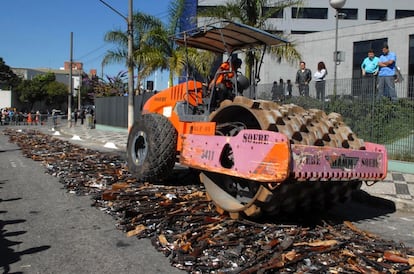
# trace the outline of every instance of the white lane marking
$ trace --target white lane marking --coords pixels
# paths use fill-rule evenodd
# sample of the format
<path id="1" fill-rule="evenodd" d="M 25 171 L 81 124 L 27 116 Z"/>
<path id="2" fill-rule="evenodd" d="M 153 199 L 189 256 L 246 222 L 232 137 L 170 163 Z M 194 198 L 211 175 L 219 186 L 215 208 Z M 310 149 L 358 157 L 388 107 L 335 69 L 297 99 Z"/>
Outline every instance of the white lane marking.
<path id="1" fill-rule="evenodd" d="M 414 221 L 413 219 L 408 218 L 404 217 L 400 217 L 400 219 L 406 221 L 410 222 Z"/>

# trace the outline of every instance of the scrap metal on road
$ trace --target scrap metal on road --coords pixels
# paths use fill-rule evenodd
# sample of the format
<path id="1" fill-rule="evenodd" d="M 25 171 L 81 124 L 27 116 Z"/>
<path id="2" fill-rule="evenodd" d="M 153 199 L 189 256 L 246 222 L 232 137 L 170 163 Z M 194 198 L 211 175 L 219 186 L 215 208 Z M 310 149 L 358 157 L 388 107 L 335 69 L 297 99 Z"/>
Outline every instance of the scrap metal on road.
<path id="1" fill-rule="evenodd" d="M 6 257 L 2 256 L 2 265 L 6 272 L 22 271 L 27 273 L 46 272 L 51 269 L 59 269 L 61 273 L 86 272 L 117 273 L 151 273 L 185 271 L 202 273 L 206 272 L 249 273 L 279 271 L 289 273 L 301 271 L 343 272 L 412 271 L 413 263 L 412 235 L 402 236 L 394 242 L 392 228 L 382 231 L 380 236 L 361 230 L 360 225 L 383 219 L 385 223 L 393 223 L 398 231 L 403 231 L 403 227 L 412 227 L 412 218 L 395 213 L 393 207 L 353 203 L 344 209 L 336 208 L 337 212 L 319 216 L 288 216 L 283 220 L 260 220 L 256 222 L 245 220 L 237 220 L 218 215 L 214 210 L 214 204 L 207 200 L 202 186 L 190 172 L 177 172 L 173 186 L 166 184 L 138 184 L 125 167 L 125 160 L 118 155 L 87 149 L 39 132 L 7 130 L 10 140 L 20 146 L 8 143 L 6 135 L 0 137 L 2 176 L 2 213 L 3 217 L 2 240 Z M 102 212 L 109 213 L 115 220 L 115 224 L 109 219 Z M 121 234 L 114 230 L 115 226 L 126 234 Z M 92 203 L 98 210 L 88 207 Z M 151 244 L 161 253 L 156 253 Z M 84 195 L 89 196 L 92 200 L 85 199 Z"/>

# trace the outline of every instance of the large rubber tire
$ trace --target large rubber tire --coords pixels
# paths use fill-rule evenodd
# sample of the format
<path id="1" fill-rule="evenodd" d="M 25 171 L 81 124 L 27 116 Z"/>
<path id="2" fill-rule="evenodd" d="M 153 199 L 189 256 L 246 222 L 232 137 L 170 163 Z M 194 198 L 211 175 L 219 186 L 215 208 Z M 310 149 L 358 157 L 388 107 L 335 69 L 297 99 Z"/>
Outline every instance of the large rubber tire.
<path id="1" fill-rule="evenodd" d="M 128 136 L 127 151 L 127 158 L 129 171 L 136 177 L 139 182 L 145 182 L 158 183 L 163 181 L 171 175 L 177 158 L 177 132 L 169 120 L 165 117 L 159 114 L 143 114 L 135 122 Z"/>

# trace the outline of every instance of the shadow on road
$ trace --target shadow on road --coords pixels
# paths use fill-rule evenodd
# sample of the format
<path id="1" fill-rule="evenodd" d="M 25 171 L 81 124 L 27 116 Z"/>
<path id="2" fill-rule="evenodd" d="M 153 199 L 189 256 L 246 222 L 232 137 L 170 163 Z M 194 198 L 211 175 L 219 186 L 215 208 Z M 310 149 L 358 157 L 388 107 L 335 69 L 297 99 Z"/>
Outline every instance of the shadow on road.
<path id="1" fill-rule="evenodd" d="M 269 218 L 269 216 L 265 216 L 258 222 L 269 222 L 277 224 L 291 224 L 310 227 L 314 227 L 327 222 L 332 225 L 341 224 L 345 221 L 357 222 L 362 220 L 366 220 L 381 217 L 396 211 L 395 203 L 389 200 L 378 197 L 372 196 L 366 192 L 361 190 L 359 190 L 354 192 L 351 199 L 344 203 L 338 203 L 330 209 L 321 210 L 311 209 L 304 209 L 298 210 L 293 213 L 285 213 Z"/>
<path id="2" fill-rule="evenodd" d="M 16 148 L 14 149 L 4 150 L 0 150 L 0 153 L 9 152 L 18 151 L 22 149 L 20 148 Z"/>
<path id="3" fill-rule="evenodd" d="M 396 206 L 394 202 L 380 197 L 373 196 L 366 192 L 362 190 L 358 190 L 353 193 L 351 200 L 343 204 L 339 204 L 328 212 L 339 222 L 348 221 L 357 222 L 363 220 L 370 219 L 383 216 L 392 213 L 396 212 Z"/>
<path id="4" fill-rule="evenodd" d="M 21 256 L 35 253 L 40 252 L 46 250 L 51 247 L 47 245 L 29 248 L 21 251 L 16 252 L 14 246 L 15 246 L 23 243 L 20 241 L 14 241 L 8 238 L 19 236 L 26 233 L 28 231 L 17 231 L 9 228 L 14 225 L 26 222 L 27 221 L 23 219 L 19 219 L 3 220 L 3 217 L 0 221 L 0 265 L 3 269 L 3 273 L 10 273 L 10 265 L 17 262 L 21 260 Z M 22 198 L 12 198 L 14 199 L 0 200 L 0 202 L 9 202 L 19 200 Z M 8 211 L 1 211 L 0 214 L 4 214 Z M 21 272 L 12 272 L 15 273 L 23 273 Z"/>

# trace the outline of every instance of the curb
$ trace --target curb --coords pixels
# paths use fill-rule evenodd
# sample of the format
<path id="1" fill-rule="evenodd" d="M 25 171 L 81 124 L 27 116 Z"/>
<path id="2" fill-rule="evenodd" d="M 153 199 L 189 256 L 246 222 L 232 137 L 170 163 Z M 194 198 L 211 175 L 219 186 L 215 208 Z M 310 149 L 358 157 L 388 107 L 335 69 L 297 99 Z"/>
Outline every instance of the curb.
<path id="1" fill-rule="evenodd" d="M 414 202 L 412 201 L 399 198 L 391 196 L 392 195 L 378 195 L 378 197 L 385 199 L 387 199 L 391 201 L 395 204 L 395 208 L 399 211 L 414 213 Z"/>
<path id="2" fill-rule="evenodd" d="M 105 149 L 106 148 L 118 149 L 118 147 L 112 142 L 106 142 L 104 145 Z"/>
<path id="3" fill-rule="evenodd" d="M 414 163 L 409 162 L 405 162 L 394 160 L 388 160 L 388 171 L 391 171 L 405 173 L 414 174 Z"/>
<path id="4" fill-rule="evenodd" d="M 373 206 L 386 208 L 391 209 L 395 211 L 401 211 L 405 212 L 414 213 L 414 202 L 410 200 L 401 199 L 391 195 L 383 194 L 377 194 L 373 195 L 363 190 L 357 190 L 352 193 L 352 199 L 358 202 L 368 204 Z"/>

